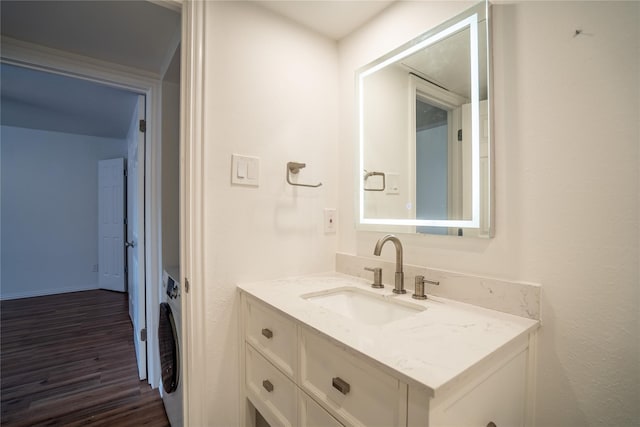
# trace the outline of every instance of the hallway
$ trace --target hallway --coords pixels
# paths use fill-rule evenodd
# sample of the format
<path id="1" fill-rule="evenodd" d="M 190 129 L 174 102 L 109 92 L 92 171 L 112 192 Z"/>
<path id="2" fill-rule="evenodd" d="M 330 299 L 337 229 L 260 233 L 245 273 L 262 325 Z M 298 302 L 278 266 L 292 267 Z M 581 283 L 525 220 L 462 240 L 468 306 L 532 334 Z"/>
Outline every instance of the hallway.
<path id="1" fill-rule="evenodd" d="M 90 424 L 116 426 L 169 426 L 158 390 L 152 390 L 146 381 L 139 381 L 132 337 L 133 333 L 128 313 L 127 295 L 103 290 L 88 291 L 14 300 L 1 301 L 0 347 L 1 383 L 1 410 L 0 423 L 4 426 L 58 425 L 71 426 Z"/>

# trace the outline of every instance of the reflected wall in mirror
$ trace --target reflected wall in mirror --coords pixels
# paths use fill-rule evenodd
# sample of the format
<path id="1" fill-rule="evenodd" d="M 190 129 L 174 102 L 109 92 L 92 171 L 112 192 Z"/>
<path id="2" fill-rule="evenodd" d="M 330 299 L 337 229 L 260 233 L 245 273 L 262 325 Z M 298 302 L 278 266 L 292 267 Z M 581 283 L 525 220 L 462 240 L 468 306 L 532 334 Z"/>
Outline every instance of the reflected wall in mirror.
<path id="1" fill-rule="evenodd" d="M 357 71 L 357 91 L 359 142 L 359 223 L 362 228 L 383 231 L 410 232 L 490 237 L 492 233 L 491 220 L 491 170 L 490 95 L 489 3 L 484 1 Z"/>

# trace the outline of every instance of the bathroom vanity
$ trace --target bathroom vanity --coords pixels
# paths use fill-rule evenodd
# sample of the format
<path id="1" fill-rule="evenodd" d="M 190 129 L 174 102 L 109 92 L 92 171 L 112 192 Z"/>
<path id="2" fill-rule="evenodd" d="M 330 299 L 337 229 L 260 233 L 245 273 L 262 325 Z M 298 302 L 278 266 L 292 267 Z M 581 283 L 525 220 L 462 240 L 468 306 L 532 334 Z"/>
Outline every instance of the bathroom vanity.
<path id="1" fill-rule="evenodd" d="M 414 300 L 409 294 L 399 295 L 392 293 L 391 288 L 371 289 L 369 281 L 337 273 L 333 273 L 239 285 L 241 303 L 242 373 L 247 425 L 256 425 L 256 419 L 264 418 L 271 426 L 528 426 L 532 400 L 532 369 L 538 321 L 431 296 L 426 300 Z"/>

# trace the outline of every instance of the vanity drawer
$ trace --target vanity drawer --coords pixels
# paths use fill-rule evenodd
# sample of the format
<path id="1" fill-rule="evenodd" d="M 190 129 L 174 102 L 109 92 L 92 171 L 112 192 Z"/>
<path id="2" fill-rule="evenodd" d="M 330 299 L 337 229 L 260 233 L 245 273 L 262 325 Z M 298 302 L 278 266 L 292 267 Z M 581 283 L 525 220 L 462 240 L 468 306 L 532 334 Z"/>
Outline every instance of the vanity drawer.
<path id="1" fill-rule="evenodd" d="M 429 426 L 440 427 L 475 426 L 486 426 L 492 423 L 498 427 L 507 426 L 525 426 L 526 381 L 527 361 L 528 349 L 525 349 L 510 360 L 500 366 L 493 366 L 486 370 L 495 370 L 479 381 L 472 381 L 462 385 L 450 396 L 444 399 L 434 398 L 430 404 L 431 408 Z"/>
<path id="2" fill-rule="evenodd" d="M 244 297 L 246 321 L 245 339 L 270 360 L 290 378 L 295 379 L 297 355 L 296 346 L 296 326 L 294 322 L 279 314 L 274 310 L 263 305 L 250 298 Z"/>
<path id="3" fill-rule="evenodd" d="M 299 427 L 345 427 L 323 408 L 319 405 L 303 391 L 299 391 Z"/>
<path id="4" fill-rule="evenodd" d="M 294 383 L 277 369 L 250 345 L 246 345 L 245 382 L 248 396 L 252 403 L 272 427 L 281 426 L 295 426 L 297 417 L 296 406 L 296 396 L 297 388 Z"/>
<path id="5" fill-rule="evenodd" d="M 364 361 L 353 356 L 334 344 L 312 332 L 301 327 L 300 386 L 331 412 L 342 422 L 347 425 L 377 427 L 406 426 L 406 409 L 407 385 Z"/>

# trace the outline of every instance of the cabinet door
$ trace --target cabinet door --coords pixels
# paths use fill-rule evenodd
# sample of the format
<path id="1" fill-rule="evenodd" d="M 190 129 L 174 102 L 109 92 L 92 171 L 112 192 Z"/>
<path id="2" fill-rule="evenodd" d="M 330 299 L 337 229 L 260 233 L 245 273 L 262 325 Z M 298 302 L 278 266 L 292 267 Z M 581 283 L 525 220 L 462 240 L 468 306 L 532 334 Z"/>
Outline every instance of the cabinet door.
<path id="1" fill-rule="evenodd" d="M 299 409 L 298 413 L 300 418 L 298 423 L 300 427 L 345 427 L 319 405 L 304 392 L 299 390 Z"/>
<path id="2" fill-rule="evenodd" d="M 251 402 L 272 427 L 282 426 L 289 427 L 296 425 L 296 385 L 284 375 L 250 345 L 246 345 L 245 379 L 247 395 Z"/>
<path id="3" fill-rule="evenodd" d="M 278 367 L 283 372 L 291 378 L 295 379 L 297 353 L 296 326 L 293 321 L 250 298 L 244 297 L 244 305 L 246 320 L 245 339 Z"/>
<path id="4" fill-rule="evenodd" d="M 480 383 L 470 387 L 461 386 L 461 392 L 441 402 L 437 398 L 432 401 L 429 427 L 452 427 L 473 426 L 484 427 L 492 423 L 499 427 L 512 427 L 523 426 L 525 421 L 526 384 L 527 351 L 523 351 L 493 373 Z"/>
<path id="5" fill-rule="evenodd" d="M 378 426 L 383 427 L 406 426 L 407 386 L 364 360 L 351 354 L 317 334 L 302 328 L 300 356 L 300 385 L 302 389 L 332 412 L 338 420 L 347 425 L 373 427 Z"/>

